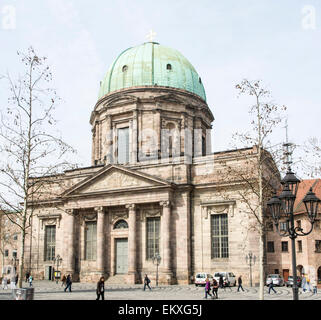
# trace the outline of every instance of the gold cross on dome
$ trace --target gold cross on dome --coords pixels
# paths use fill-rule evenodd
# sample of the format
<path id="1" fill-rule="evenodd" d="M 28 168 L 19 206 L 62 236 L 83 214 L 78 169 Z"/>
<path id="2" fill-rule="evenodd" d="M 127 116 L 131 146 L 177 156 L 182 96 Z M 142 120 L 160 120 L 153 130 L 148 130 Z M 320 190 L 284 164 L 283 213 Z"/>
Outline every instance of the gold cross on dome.
<path id="1" fill-rule="evenodd" d="M 153 42 L 154 38 L 156 35 L 156 34 L 152 29 L 151 31 L 150 29 L 149 34 L 146 35 L 146 38 L 150 41 L 148 42 Z"/>

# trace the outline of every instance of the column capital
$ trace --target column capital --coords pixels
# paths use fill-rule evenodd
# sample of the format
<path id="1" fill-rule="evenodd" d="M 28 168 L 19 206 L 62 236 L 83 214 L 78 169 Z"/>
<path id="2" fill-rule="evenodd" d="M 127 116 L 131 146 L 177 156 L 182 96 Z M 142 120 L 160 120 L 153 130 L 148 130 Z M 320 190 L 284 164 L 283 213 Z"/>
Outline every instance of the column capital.
<path id="1" fill-rule="evenodd" d="M 75 211 L 75 209 L 65 209 L 65 212 L 70 215 L 74 215 Z"/>
<path id="2" fill-rule="evenodd" d="M 136 207 L 136 205 L 134 204 L 126 204 L 126 208 L 130 210 L 134 210 Z"/>
<path id="3" fill-rule="evenodd" d="M 101 206 L 97 207 L 94 207 L 94 211 L 96 211 L 98 213 L 104 213 L 104 208 Z"/>
<path id="4" fill-rule="evenodd" d="M 167 208 L 169 208 L 171 206 L 171 202 L 168 200 L 166 201 L 160 201 L 160 206 Z"/>

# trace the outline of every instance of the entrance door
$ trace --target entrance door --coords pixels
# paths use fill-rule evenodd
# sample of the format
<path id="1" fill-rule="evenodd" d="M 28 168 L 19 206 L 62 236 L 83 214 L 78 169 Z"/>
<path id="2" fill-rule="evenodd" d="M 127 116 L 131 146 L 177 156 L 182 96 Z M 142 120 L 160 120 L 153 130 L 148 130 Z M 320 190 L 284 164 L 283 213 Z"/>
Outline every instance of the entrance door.
<path id="1" fill-rule="evenodd" d="M 116 273 L 119 274 L 127 274 L 128 270 L 128 239 L 126 238 L 119 238 L 121 239 L 116 239 Z"/>
<path id="2" fill-rule="evenodd" d="M 284 281 L 287 281 L 288 279 L 289 273 L 289 269 L 283 269 L 283 275 Z"/>
<path id="3" fill-rule="evenodd" d="M 52 278 L 52 266 L 46 266 L 45 269 L 45 280 L 51 280 Z"/>

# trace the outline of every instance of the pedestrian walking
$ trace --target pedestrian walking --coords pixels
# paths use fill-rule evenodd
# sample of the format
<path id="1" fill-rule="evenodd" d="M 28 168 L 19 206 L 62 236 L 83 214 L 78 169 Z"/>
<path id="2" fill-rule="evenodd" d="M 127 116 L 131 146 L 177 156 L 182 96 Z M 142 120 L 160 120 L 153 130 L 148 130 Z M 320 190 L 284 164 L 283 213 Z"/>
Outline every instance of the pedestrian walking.
<path id="1" fill-rule="evenodd" d="M 32 286 L 33 278 L 31 274 L 28 279 L 29 285 L 29 287 L 32 287 L 33 285 Z"/>
<path id="2" fill-rule="evenodd" d="M 225 292 L 225 289 L 223 277 L 224 276 L 220 275 L 219 280 L 219 288 L 224 289 Z"/>
<path id="3" fill-rule="evenodd" d="M 242 286 L 242 276 L 241 274 L 238 278 L 238 288 L 237 290 L 239 293 L 240 287 L 244 293 L 244 290 Z"/>
<path id="4" fill-rule="evenodd" d="M 101 295 L 102 300 L 104 300 L 104 281 L 105 281 L 104 277 L 101 277 L 97 284 L 97 287 L 96 292 L 97 296 L 96 300 L 99 300 Z"/>
<path id="5" fill-rule="evenodd" d="M 305 275 L 303 272 L 302 277 L 302 279 L 301 286 L 304 294 L 306 292 L 307 288 L 307 280 Z"/>
<path id="6" fill-rule="evenodd" d="M 29 272 L 26 272 L 25 277 L 25 281 L 27 284 L 30 274 Z"/>
<path id="7" fill-rule="evenodd" d="M 205 291 L 205 299 L 207 299 L 207 295 L 211 296 L 212 298 L 212 294 L 210 292 L 211 286 L 210 282 L 208 278 L 206 278 Z"/>
<path id="8" fill-rule="evenodd" d="M 151 282 L 147 275 L 148 274 L 145 274 L 144 283 L 144 289 L 143 289 L 145 292 L 146 286 L 151 290 L 150 283 Z"/>
<path id="9" fill-rule="evenodd" d="M 315 279 L 316 278 L 311 278 L 310 283 L 312 287 L 313 291 L 313 294 L 317 294 L 317 283 Z"/>
<path id="10" fill-rule="evenodd" d="M 71 291 L 72 293 L 71 287 L 72 283 L 71 276 L 72 275 L 68 274 L 66 280 L 66 286 L 64 290 L 66 292 L 68 288 L 70 293 Z"/>
<path id="11" fill-rule="evenodd" d="M 214 299 L 218 299 L 218 289 L 219 285 L 216 279 L 214 277 L 213 282 L 212 284 L 213 286 L 212 290 L 213 296 Z"/>
<path id="12" fill-rule="evenodd" d="M 269 285 L 269 290 L 268 292 L 270 295 L 270 291 L 273 290 L 275 294 L 277 293 L 274 288 L 273 280 L 271 278 Z"/>
<path id="13" fill-rule="evenodd" d="M 62 286 L 65 286 L 66 284 L 66 275 L 64 274 L 61 281 L 62 281 Z"/>
<path id="14" fill-rule="evenodd" d="M 307 291 L 310 291 L 308 292 L 312 291 L 311 288 L 310 282 L 310 278 L 308 274 L 306 276 L 306 283 Z"/>
<path id="15" fill-rule="evenodd" d="M 2 288 L 3 290 L 8 289 L 7 283 L 7 279 L 3 274 L 2 283 Z"/>

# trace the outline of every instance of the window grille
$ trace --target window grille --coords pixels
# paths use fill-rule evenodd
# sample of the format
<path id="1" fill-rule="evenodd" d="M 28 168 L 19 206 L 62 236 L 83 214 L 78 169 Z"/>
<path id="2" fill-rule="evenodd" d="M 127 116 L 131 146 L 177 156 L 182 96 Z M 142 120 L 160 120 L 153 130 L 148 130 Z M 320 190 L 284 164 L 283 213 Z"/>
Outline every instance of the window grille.
<path id="1" fill-rule="evenodd" d="M 159 253 L 160 247 L 159 249 L 160 231 L 160 220 L 159 216 L 154 218 L 147 218 L 146 223 L 146 257 L 147 259 L 151 259 L 156 255 L 154 254 Z"/>
<path id="2" fill-rule="evenodd" d="M 45 229 L 45 253 L 44 255 L 45 261 L 52 261 L 55 257 L 56 236 L 56 226 L 54 225 L 52 226 L 46 226 Z"/>
<path id="3" fill-rule="evenodd" d="M 88 260 L 96 260 L 97 242 L 97 225 L 96 221 L 92 222 L 86 222 L 86 230 L 85 235 L 86 233 L 85 240 L 85 259 Z"/>
<path id="4" fill-rule="evenodd" d="M 228 237 L 228 218 L 227 214 L 221 214 L 219 215 L 211 215 L 211 232 L 212 244 L 211 257 L 214 258 L 228 258 L 229 256 Z"/>
<path id="5" fill-rule="evenodd" d="M 118 163 L 123 164 L 128 163 L 129 161 L 129 129 L 127 126 L 126 128 L 122 128 L 118 129 L 118 143 L 117 147 L 118 159 Z"/>

